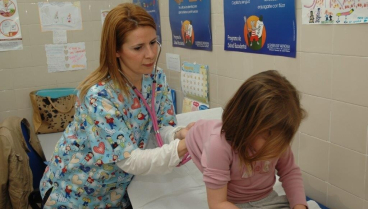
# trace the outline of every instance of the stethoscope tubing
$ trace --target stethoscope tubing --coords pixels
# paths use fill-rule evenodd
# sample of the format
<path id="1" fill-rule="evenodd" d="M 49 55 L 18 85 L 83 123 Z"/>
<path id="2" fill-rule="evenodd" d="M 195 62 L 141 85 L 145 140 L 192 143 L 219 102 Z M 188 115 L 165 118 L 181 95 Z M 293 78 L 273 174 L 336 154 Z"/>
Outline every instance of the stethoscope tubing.
<path id="1" fill-rule="evenodd" d="M 128 82 L 131 87 L 135 93 L 142 101 L 148 112 L 151 117 L 152 123 L 154 130 L 156 138 L 157 143 L 159 147 L 162 147 L 164 143 L 163 142 L 162 138 L 159 131 L 159 126 L 157 120 L 157 116 L 155 110 L 155 98 L 156 88 L 157 64 L 159 57 L 161 53 L 161 43 L 157 41 L 156 41 L 159 46 L 159 51 L 156 60 L 153 72 L 154 73 L 152 85 L 152 87 L 151 108 L 148 104 L 146 100 L 143 96 L 138 90 L 127 78 L 119 69 L 119 71 L 124 77 Z M 191 158 L 188 152 L 183 156 L 183 157 L 181 161 L 177 166 L 178 167 L 185 164 L 187 162 L 191 160 Z"/>

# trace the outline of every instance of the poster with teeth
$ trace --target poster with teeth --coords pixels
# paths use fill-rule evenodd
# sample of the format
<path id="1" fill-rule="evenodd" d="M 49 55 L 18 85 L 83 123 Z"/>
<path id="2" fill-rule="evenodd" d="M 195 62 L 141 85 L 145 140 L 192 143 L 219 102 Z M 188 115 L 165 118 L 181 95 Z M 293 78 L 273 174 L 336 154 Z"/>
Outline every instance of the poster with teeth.
<path id="1" fill-rule="evenodd" d="M 190 49 L 212 51 L 212 42 L 211 19 L 211 0 L 169 0 L 169 16 L 170 26 L 172 34 L 172 46 Z M 217 0 L 215 4 L 219 4 L 221 2 Z"/>
<path id="2" fill-rule="evenodd" d="M 181 73 L 181 86 L 184 96 L 197 101 L 208 104 L 209 102 L 208 93 L 208 65 L 202 65 L 194 63 L 184 62 L 183 63 Z"/>
<path id="3" fill-rule="evenodd" d="M 223 1 L 224 5 L 225 44 L 224 49 L 227 51 L 234 51 L 289 57 L 296 58 L 296 41 L 297 35 L 295 9 L 295 1 L 287 0 L 231 0 Z"/>
<path id="4" fill-rule="evenodd" d="M 51 44 L 45 45 L 45 49 L 47 58 L 48 72 L 68 71 L 86 69 L 87 67 L 87 63 L 85 45 L 84 41 L 79 43 L 57 44 Z"/>
<path id="5" fill-rule="evenodd" d="M 22 50 L 23 49 L 21 32 L 18 9 L 17 0 L 0 0 L 0 51 L 18 50 Z"/>

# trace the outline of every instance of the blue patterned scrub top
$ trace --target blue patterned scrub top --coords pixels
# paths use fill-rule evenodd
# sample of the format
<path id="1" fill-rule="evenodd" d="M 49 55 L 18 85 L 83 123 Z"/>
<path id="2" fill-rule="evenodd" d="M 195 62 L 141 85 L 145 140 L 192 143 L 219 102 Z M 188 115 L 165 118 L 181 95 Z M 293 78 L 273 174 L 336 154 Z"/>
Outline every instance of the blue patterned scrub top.
<path id="1" fill-rule="evenodd" d="M 83 101 L 76 101 L 74 120 L 69 125 L 56 145 L 53 155 L 46 169 L 40 184 L 41 195 L 43 196 L 52 187 L 52 191 L 44 208 L 119 208 L 128 207 L 130 203 L 126 195 L 126 190 L 134 175 L 126 173 L 117 166 L 116 162 L 129 157 L 131 152 L 138 148 L 143 149 L 150 133 L 153 128 L 151 118 L 143 103 L 130 87 L 130 99 L 114 85 L 112 81 L 98 83 L 90 88 Z M 177 121 L 174 113 L 172 101 L 164 72 L 160 69 L 157 74 L 156 100 L 155 107 L 159 126 L 176 125 Z M 142 85 L 142 93 L 148 104 L 151 104 L 151 87 L 153 75 L 144 75 Z"/>

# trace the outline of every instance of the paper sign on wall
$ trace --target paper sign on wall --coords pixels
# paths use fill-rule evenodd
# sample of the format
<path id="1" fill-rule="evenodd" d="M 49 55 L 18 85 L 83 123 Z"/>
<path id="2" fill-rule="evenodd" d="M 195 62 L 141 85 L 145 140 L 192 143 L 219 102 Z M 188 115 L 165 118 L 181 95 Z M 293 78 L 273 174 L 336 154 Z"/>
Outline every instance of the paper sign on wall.
<path id="1" fill-rule="evenodd" d="M 46 55 L 47 56 L 48 72 L 52 72 L 67 71 L 85 69 L 87 68 L 87 61 L 86 56 L 85 45 L 84 41 L 79 43 L 59 44 L 51 44 L 45 45 Z"/>
<path id="2" fill-rule="evenodd" d="M 195 64 L 195 63 L 184 62 L 182 67 L 181 74 L 181 85 L 184 96 L 207 104 L 209 103 L 208 96 L 208 66 L 206 65 Z"/>
<path id="3" fill-rule="evenodd" d="M 67 43 L 67 32 L 64 30 L 57 30 L 53 31 L 53 43 L 56 44 L 60 44 Z"/>
<path id="4" fill-rule="evenodd" d="M 41 26 L 41 32 L 49 31 L 58 30 L 82 30 L 82 21 L 80 1 L 75 2 L 38 2 L 39 13 Z"/>
<path id="5" fill-rule="evenodd" d="M 189 98 L 185 97 L 184 96 L 183 102 L 182 113 L 191 112 L 200 110 L 204 110 L 209 109 L 209 105 L 204 103 L 199 102 Z"/>
<path id="6" fill-rule="evenodd" d="M 101 20 L 103 26 L 106 17 L 110 10 L 101 10 Z"/>
<path id="7" fill-rule="evenodd" d="M 0 51 L 17 50 L 19 50 L 23 49 L 21 31 L 19 19 L 19 15 L 18 11 L 17 0 L 0 0 Z"/>
<path id="8" fill-rule="evenodd" d="M 176 54 L 168 53 L 166 53 L 166 61 L 167 69 L 172 70 L 179 72 L 180 72 L 180 55 Z"/>

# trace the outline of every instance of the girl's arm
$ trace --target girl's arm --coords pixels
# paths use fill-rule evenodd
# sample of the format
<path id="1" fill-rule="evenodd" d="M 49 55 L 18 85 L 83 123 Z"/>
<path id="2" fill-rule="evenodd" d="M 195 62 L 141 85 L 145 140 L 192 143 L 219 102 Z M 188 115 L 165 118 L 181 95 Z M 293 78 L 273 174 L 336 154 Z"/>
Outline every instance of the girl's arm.
<path id="1" fill-rule="evenodd" d="M 286 195 L 290 204 L 290 207 L 294 209 L 299 209 L 295 206 L 302 205 L 307 206 L 306 198 L 303 183 L 303 181 L 300 169 L 296 164 L 294 160 L 294 157 L 290 146 L 282 155 L 279 159 L 277 163 L 276 168 L 278 172 L 277 174 L 281 177 L 279 179 L 282 183 L 282 187 L 284 188 Z"/>
<path id="2" fill-rule="evenodd" d="M 225 186 L 219 189 L 211 189 L 207 187 L 206 186 L 207 194 L 207 198 L 208 204 L 210 209 L 240 209 L 232 203 L 228 201 L 227 200 L 227 185 L 225 185 Z"/>

